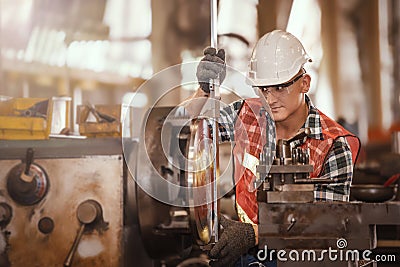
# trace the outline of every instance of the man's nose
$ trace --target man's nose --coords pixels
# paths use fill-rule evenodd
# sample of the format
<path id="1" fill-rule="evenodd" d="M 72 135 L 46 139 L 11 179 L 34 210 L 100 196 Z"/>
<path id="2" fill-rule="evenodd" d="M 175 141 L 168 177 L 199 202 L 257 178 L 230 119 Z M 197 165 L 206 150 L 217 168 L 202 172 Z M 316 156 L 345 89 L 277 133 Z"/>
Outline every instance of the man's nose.
<path id="1" fill-rule="evenodd" d="M 265 98 L 266 97 L 268 105 L 269 104 L 271 104 L 276 102 L 277 101 L 277 97 L 276 97 L 271 93 L 268 91 L 264 93 Z"/>

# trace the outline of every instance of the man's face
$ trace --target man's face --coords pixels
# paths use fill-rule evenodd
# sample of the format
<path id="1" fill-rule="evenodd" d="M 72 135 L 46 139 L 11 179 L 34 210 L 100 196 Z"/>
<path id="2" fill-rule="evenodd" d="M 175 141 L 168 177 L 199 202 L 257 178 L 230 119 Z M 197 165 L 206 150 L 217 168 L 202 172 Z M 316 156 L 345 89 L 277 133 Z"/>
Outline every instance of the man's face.
<path id="1" fill-rule="evenodd" d="M 259 87 L 267 101 L 270 107 L 273 117 L 276 122 L 283 122 L 289 119 L 295 113 L 299 110 L 301 106 L 304 101 L 304 93 L 308 92 L 311 78 L 302 69 L 299 73 L 286 83 L 274 86 L 263 87 Z"/>

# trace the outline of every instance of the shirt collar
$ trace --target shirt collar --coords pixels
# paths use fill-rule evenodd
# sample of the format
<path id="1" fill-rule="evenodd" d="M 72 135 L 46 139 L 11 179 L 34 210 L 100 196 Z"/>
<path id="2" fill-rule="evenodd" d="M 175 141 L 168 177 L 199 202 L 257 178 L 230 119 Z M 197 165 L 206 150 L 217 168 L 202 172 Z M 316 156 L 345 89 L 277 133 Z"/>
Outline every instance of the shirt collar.
<path id="1" fill-rule="evenodd" d="M 324 139 L 323 137 L 321 124 L 320 115 L 318 111 L 313 105 L 311 99 L 306 95 L 305 94 L 305 99 L 306 103 L 308 106 L 309 110 L 307 118 L 302 128 L 309 128 L 311 133 L 307 136 L 310 138 L 318 139 L 322 140 Z"/>

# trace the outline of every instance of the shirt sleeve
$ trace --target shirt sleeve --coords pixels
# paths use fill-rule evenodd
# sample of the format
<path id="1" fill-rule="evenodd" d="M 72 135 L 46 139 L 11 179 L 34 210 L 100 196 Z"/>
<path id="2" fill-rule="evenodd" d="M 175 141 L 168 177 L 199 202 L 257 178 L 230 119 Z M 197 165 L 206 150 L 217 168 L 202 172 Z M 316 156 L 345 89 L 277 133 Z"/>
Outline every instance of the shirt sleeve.
<path id="1" fill-rule="evenodd" d="M 349 201 L 350 187 L 352 179 L 353 173 L 352 154 L 348 143 L 345 137 L 340 137 L 334 141 L 334 142 L 326 160 L 323 168 L 322 176 L 327 176 L 337 182 L 329 184 L 319 184 L 315 185 L 315 193 L 314 191 L 315 200 L 320 201 Z"/>
<path id="2" fill-rule="evenodd" d="M 238 114 L 243 103 L 243 100 L 238 100 L 227 106 L 222 109 L 221 109 L 219 121 L 219 136 L 220 142 L 225 142 L 234 141 L 234 129 L 236 120 L 238 116 Z"/>

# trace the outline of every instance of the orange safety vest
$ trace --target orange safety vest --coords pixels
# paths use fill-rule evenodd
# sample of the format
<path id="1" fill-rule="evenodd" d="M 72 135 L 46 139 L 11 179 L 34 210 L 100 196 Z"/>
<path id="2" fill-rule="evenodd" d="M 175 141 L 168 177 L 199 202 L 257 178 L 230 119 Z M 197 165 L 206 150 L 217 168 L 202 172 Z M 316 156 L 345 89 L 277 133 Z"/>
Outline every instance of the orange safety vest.
<path id="1" fill-rule="evenodd" d="M 235 124 L 235 146 L 233 151 L 235 167 L 236 199 L 237 212 L 241 221 L 254 224 L 258 224 L 258 205 L 256 196 L 257 190 L 252 192 L 248 190 L 250 183 L 254 181 L 256 174 L 256 166 L 259 162 L 259 156 L 266 141 L 265 135 L 261 133 L 262 126 L 266 124 L 266 118 L 259 118 L 260 110 L 262 106 L 261 102 L 256 98 L 245 100 L 239 113 L 238 118 Z M 353 134 L 346 130 L 340 125 L 318 110 L 320 117 L 322 132 L 324 139 L 322 140 L 311 138 L 307 138 L 305 142 L 302 146 L 310 149 L 310 164 L 314 166 L 314 170 L 310 175 L 311 178 L 319 177 L 323 171 L 323 167 L 329 152 L 335 140 L 340 137 L 345 137 L 351 149 L 353 165 L 355 164 L 360 146 L 359 139 Z"/>

